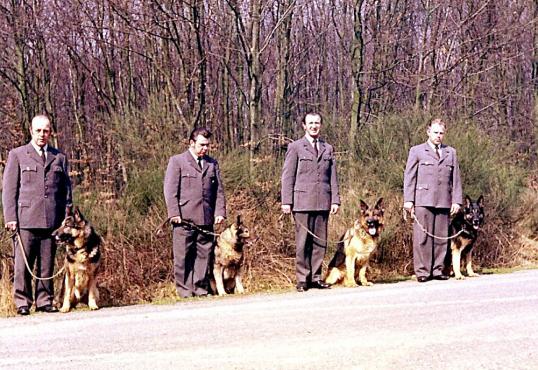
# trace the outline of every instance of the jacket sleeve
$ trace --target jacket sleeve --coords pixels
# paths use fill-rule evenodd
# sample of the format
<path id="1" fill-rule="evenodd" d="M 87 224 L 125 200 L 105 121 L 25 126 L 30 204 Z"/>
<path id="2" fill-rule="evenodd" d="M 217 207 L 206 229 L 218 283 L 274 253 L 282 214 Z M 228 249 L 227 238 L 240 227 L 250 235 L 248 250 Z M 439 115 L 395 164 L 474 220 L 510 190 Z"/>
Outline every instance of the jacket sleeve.
<path id="1" fill-rule="evenodd" d="M 297 167 L 298 161 L 298 155 L 294 145 L 290 144 L 288 147 L 282 171 L 281 182 L 281 201 L 283 205 L 293 205 L 293 197 L 294 189 L 296 178 Z"/>
<path id="2" fill-rule="evenodd" d="M 180 190 L 181 169 L 179 165 L 175 160 L 173 156 L 169 161 L 165 175 L 164 182 L 164 194 L 167 210 L 168 218 L 176 217 L 181 215 L 179 204 L 180 194 Z"/>
<path id="3" fill-rule="evenodd" d="M 226 207 L 225 194 L 223 184 L 221 178 L 220 169 L 218 163 L 219 162 L 215 162 L 215 171 L 218 183 L 217 194 L 215 209 L 215 212 L 214 217 L 221 216 L 225 218 L 226 218 Z"/>
<path id="4" fill-rule="evenodd" d="M 463 203 L 463 196 L 461 176 L 459 165 L 456 154 L 456 150 L 453 149 L 454 160 L 454 164 L 452 184 L 453 188 L 452 189 L 452 203 L 456 203 L 462 205 Z"/>
<path id="5" fill-rule="evenodd" d="M 17 206 L 19 194 L 18 193 L 20 178 L 19 162 L 16 154 L 13 150 L 9 152 L 7 163 L 4 170 L 2 190 L 2 202 L 4 219 L 5 223 L 12 222 L 18 222 L 17 211 Z"/>
<path id="6" fill-rule="evenodd" d="M 403 187 L 404 193 L 404 202 L 415 202 L 415 196 L 417 179 L 418 167 L 419 161 L 414 149 L 412 147 L 409 152 L 408 158 L 405 169 L 404 174 L 404 183 Z"/>

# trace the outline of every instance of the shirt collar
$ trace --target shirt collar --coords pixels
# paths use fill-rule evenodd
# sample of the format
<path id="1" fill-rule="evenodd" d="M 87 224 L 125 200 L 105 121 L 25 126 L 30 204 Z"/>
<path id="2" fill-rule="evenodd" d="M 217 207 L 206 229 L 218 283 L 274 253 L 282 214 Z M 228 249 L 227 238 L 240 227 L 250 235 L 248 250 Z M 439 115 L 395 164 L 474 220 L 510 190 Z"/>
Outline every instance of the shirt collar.
<path id="1" fill-rule="evenodd" d="M 307 133 L 305 133 L 305 136 L 307 140 L 308 140 L 311 145 L 313 145 L 314 138 L 312 137 Z M 319 144 L 320 140 L 319 135 L 316 139 Z"/>
<path id="2" fill-rule="evenodd" d="M 188 151 L 189 151 L 195 160 L 196 162 L 198 159 L 198 157 L 194 152 L 189 149 Z M 203 161 L 203 156 L 201 157 L 202 159 Z"/>
<path id="3" fill-rule="evenodd" d="M 34 148 L 38 154 L 40 154 L 41 148 L 32 141 L 30 142 L 31 144 Z M 46 144 L 43 148 L 44 152 L 46 153 L 48 149 L 48 144 Z"/>
<path id="4" fill-rule="evenodd" d="M 427 142 L 430 147 L 435 150 L 435 144 L 433 144 L 429 139 Z M 439 144 L 439 145 L 438 149 L 441 150 L 442 146 L 442 144 Z"/>

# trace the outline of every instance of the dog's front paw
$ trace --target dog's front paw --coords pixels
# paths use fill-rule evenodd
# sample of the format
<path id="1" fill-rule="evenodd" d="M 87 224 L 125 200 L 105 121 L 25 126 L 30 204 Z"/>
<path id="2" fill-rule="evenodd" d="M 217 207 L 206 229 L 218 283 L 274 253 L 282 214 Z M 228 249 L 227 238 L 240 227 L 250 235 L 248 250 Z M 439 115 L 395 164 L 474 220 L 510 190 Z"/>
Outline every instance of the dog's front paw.
<path id="1" fill-rule="evenodd" d="M 228 294 L 229 293 L 227 293 L 224 291 L 220 292 L 218 292 L 219 297 L 220 296 L 224 296 Z"/>
<path id="2" fill-rule="evenodd" d="M 458 280 L 465 280 L 465 277 L 462 275 L 457 275 L 454 277 Z"/>
<path id="3" fill-rule="evenodd" d="M 91 303 L 87 306 L 91 309 L 89 310 L 98 310 L 99 308 L 97 304 L 95 303 Z"/>
<path id="4" fill-rule="evenodd" d="M 68 306 L 63 306 L 58 310 L 62 313 L 66 313 L 70 311 L 70 307 Z"/>
<path id="5" fill-rule="evenodd" d="M 469 275 L 467 276 L 472 277 L 476 277 L 480 276 L 480 274 L 473 272 L 467 274 Z"/>
<path id="6" fill-rule="evenodd" d="M 361 281 L 361 285 L 364 286 L 373 286 L 374 284 L 372 282 L 366 281 Z"/>
<path id="7" fill-rule="evenodd" d="M 344 286 L 350 288 L 358 287 L 358 284 L 354 281 L 345 280 L 344 282 Z"/>

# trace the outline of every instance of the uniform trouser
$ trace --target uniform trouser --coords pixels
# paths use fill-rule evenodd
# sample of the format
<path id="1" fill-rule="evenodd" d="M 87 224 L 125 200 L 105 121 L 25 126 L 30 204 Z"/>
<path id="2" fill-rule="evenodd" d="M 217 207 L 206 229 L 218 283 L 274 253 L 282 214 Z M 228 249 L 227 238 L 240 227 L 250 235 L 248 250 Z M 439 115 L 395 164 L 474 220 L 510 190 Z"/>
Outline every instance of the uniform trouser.
<path id="1" fill-rule="evenodd" d="M 36 265 L 34 274 L 38 277 L 46 278 L 53 275 L 56 249 L 56 245 L 51 235 L 52 229 L 20 229 L 19 232 L 27 261 L 32 271 Z M 32 277 L 26 266 L 22 252 L 17 238 L 14 239 L 14 281 L 13 285 L 14 293 L 14 301 L 17 308 L 24 306 L 31 307 L 34 301 L 32 293 Z M 35 301 L 36 307 L 41 307 L 53 304 L 54 292 L 54 286 L 52 278 L 47 280 L 36 280 L 35 285 Z"/>
<path id="2" fill-rule="evenodd" d="M 183 298 L 206 295 L 208 292 L 208 280 L 207 276 L 209 259 L 213 248 L 214 238 L 212 235 L 208 234 L 187 226 L 178 225 L 173 227 L 173 244 L 174 266 L 174 272 L 176 288 L 178 295 Z M 211 232 L 213 231 L 212 226 L 199 226 L 199 228 Z"/>
<path id="3" fill-rule="evenodd" d="M 417 277 L 425 277 L 438 276 L 442 274 L 444 260 L 447 250 L 448 240 L 435 238 L 427 235 L 415 220 L 413 230 L 413 254 L 414 270 Z M 448 235 L 449 223 L 449 214 L 450 210 L 445 208 L 421 207 L 415 207 L 415 216 L 427 232 L 445 239 Z"/>
<path id="4" fill-rule="evenodd" d="M 329 211 L 312 211 L 310 212 L 294 212 L 296 228 L 296 277 L 298 283 L 304 283 L 315 282 L 321 280 L 321 269 L 327 246 L 327 234 Z M 319 239 L 308 233 L 305 227 L 318 237 Z"/>

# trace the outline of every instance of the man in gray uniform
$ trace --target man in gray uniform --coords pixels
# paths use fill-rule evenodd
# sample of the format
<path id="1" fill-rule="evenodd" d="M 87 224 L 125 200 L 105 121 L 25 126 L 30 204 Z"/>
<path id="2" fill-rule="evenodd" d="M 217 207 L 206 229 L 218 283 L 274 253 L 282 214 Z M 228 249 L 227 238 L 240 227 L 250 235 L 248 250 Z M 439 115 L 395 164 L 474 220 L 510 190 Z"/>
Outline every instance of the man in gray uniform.
<path id="1" fill-rule="evenodd" d="M 327 246 L 327 228 L 329 214 L 337 214 L 340 202 L 335 159 L 332 146 L 320 139 L 320 133 L 322 122 L 321 116 L 316 113 L 310 113 L 305 116 L 303 123 L 304 137 L 289 144 L 282 172 L 281 187 L 282 212 L 286 214 L 293 212 L 296 225 L 296 265 L 297 291 L 303 292 L 310 288 L 326 289 L 330 286 L 321 280 L 321 269 Z"/>
<path id="2" fill-rule="evenodd" d="M 31 125 L 31 142 L 10 151 L 4 173 L 2 195 L 4 220 L 6 229 L 19 232 L 24 250 L 23 256 L 17 239 L 15 239 L 14 288 L 14 298 L 18 315 L 28 315 L 34 300 L 32 293 L 32 278 L 25 265 L 24 256 L 32 269 L 37 260 L 36 276 L 44 278 L 51 277 L 53 272 L 56 246 L 51 234 L 60 224 L 65 216 L 66 207 L 72 206 L 72 197 L 67 158 L 64 154 L 48 145 L 51 134 L 51 125 L 49 119 L 42 114 L 33 118 Z M 35 284 L 35 297 L 36 311 L 57 312 L 57 308 L 53 304 L 53 280 L 37 280 Z"/>
<path id="3" fill-rule="evenodd" d="M 164 193 L 169 219 L 173 226 L 173 239 L 174 271 L 176 287 L 179 296 L 186 298 L 194 296 L 206 296 L 208 292 L 208 284 L 207 277 L 209 257 L 213 246 L 213 224 L 220 224 L 226 216 L 225 199 L 218 162 L 207 155 L 212 134 L 207 128 L 198 128 L 193 130 L 190 136 L 190 145 L 187 151 L 170 158 L 164 180 Z"/>
<path id="4" fill-rule="evenodd" d="M 414 271 L 419 282 L 425 282 L 431 279 L 442 280 L 447 280 L 448 276 L 442 274 L 444 257 L 447 251 L 449 220 L 449 215 L 453 215 L 458 212 L 462 203 L 462 187 L 460 175 L 460 171 L 455 149 L 442 144 L 445 131 L 445 124 L 439 119 L 434 119 L 427 128 L 428 142 L 412 147 L 410 150 L 404 174 L 404 209 L 414 215 L 420 224 L 420 226 L 415 219 L 413 231 L 413 251 Z M 429 233 L 440 238 L 434 238 L 428 235 L 423 231 L 422 226 Z"/>

